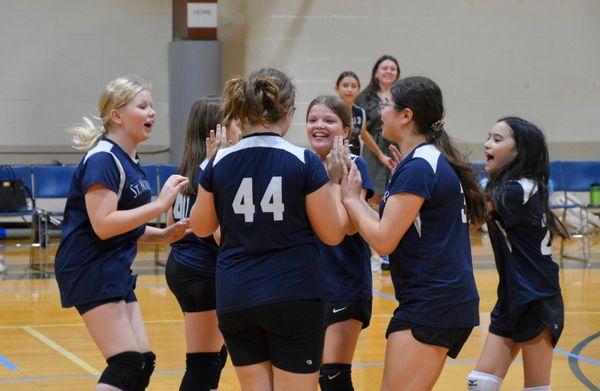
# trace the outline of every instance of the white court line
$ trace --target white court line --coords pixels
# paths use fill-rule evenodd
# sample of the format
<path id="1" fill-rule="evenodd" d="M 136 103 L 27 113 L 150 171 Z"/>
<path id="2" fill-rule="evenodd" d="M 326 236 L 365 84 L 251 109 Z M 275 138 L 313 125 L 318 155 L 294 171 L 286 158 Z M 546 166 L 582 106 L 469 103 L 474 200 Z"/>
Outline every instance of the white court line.
<path id="1" fill-rule="evenodd" d="M 99 371 L 78 357 L 49 338 L 35 330 L 31 327 L 27 326 L 23 326 L 22 329 L 30 334 L 69 360 L 83 369 L 88 373 L 94 375 L 98 375 Z"/>

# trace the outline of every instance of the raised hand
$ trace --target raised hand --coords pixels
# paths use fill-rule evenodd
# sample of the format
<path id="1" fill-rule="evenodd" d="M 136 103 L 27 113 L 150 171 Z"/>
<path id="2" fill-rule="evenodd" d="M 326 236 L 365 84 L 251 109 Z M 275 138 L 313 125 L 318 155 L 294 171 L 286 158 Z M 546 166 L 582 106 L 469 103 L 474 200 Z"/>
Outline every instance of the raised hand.
<path id="1" fill-rule="evenodd" d="M 390 145 L 389 148 L 389 150 L 393 157 L 394 167 L 392 168 L 392 172 L 394 171 L 397 166 L 401 161 L 402 160 L 402 156 L 400 152 L 396 146 L 394 145 Z"/>
<path id="2" fill-rule="evenodd" d="M 326 163 L 327 170 L 331 183 L 340 184 L 343 174 L 343 168 L 346 164 L 346 152 L 349 148 L 346 140 L 345 142 L 341 136 L 335 136 L 332 149 L 327 156 Z"/>
<path id="3" fill-rule="evenodd" d="M 157 200 L 158 202 L 162 203 L 162 208 L 166 210 L 171 207 L 174 202 L 176 197 L 180 192 L 183 187 L 189 183 L 189 178 L 179 175 L 171 175 L 167 180 L 163 186 Z"/>
<path id="4" fill-rule="evenodd" d="M 185 219 L 173 224 L 168 226 L 163 229 L 163 242 L 169 244 L 177 241 L 181 239 L 188 234 L 192 232 L 190 227 L 190 223 L 189 219 Z"/>
<path id="5" fill-rule="evenodd" d="M 351 164 L 350 170 L 345 166 L 343 166 L 343 177 L 341 183 L 341 197 L 343 203 L 351 202 L 353 200 L 360 200 L 360 196 L 362 187 L 362 178 L 359 170 L 353 161 Z"/>
<path id="6" fill-rule="evenodd" d="M 227 131 L 226 127 L 217 123 L 216 130 L 210 130 L 209 137 L 205 139 L 206 151 L 206 158 L 211 159 L 215 155 L 218 150 L 226 147 L 232 145 L 232 141 L 227 141 Z"/>

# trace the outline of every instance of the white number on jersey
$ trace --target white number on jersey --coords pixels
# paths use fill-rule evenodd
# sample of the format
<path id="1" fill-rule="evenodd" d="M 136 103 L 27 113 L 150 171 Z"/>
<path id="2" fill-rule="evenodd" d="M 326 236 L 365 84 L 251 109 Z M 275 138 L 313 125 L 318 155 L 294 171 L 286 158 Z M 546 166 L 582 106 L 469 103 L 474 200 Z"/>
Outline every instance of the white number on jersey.
<path id="1" fill-rule="evenodd" d="M 466 200 L 464 197 L 464 191 L 461 183 L 459 183 L 460 187 L 461 193 L 463 196 L 463 202 L 464 206 L 465 207 L 461 208 L 461 214 L 462 222 L 466 224 L 467 223 L 466 206 Z"/>
<path id="2" fill-rule="evenodd" d="M 547 230 L 545 235 L 541 242 L 541 245 L 540 250 L 542 255 L 551 255 L 551 244 L 552 246 L 551 239 L 550 230 Z M 546 227 L 547 223 L 547 219 L 546 214 L 543 214 L 541 224 L 542 222 L 542 227 Z"/>
<path id="3" fill-rule="evenodd" d="M 252 178 L 243 178 L 239 188 L 234 198 L 232 206 L 235 214 L 244 214 L 245 222 L 253 222 L 254 220 L 255 207 L 253 202 L 252 185 Z"/>
<path id="4" fill-rule="evenodd" d="M 282 221 L 283 219 L 284 205 L 282 201 L 282 176 L 276 176 L 271 178 L 271 180 L 261 200 L 260 204 L 261 208 L 264 213 L 273 213 L 273 217 L 274 221 Z"/>
<path id="5" fill-rule="evenodd" d="M 175 202 L 173 206 L 173 213 L 175 220 L 181 220 L 189 218 L 188 213 L 190 199 L 189 196 L 181 195 L 183 194 L 178 194 L 176 198 Z"/>
<path id="6" fill-rule="evenodd" d="M 282 198 L 282 176 L 274 176 L 270 181 L 260 202 L 260 206 L 263 213 L 273 213 L 273 221 L 283 221 L 283 213 L 285 209 Z M 234 198 L 232 206 L 235 214 L 243 214 L 245 222 L 253 222 L 256 209 L 253 200 L 252 177 L 243 178 Z"/>
<path id="7" fill-rule="evenodd" d="M 550 241 L 551 236 L 549 230 L 547 230 L 545 235 L 541 242 L 541 246 L 540 250 L 542 255 L 550 255 L 552 254 L 551 243 L 551 239 Z"/>

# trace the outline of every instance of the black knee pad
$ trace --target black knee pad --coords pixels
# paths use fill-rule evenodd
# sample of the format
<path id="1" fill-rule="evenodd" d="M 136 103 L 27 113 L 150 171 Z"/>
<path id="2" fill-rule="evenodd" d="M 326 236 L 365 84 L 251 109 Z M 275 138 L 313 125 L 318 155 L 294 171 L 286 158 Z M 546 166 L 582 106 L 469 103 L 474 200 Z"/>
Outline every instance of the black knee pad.
<path id="1" fill-rule="evenodd" d="M 322 391 L 352 391 L 354 390 L 351 377 L 351 364 L 323 364 L 320 370 L 319 384 Z"/>
<path id="2" fill-rule="evenodd" d="M 222 370 L 226 364 L 228 355 L 227 347 L 224 344 L 219 354 L 219 359 L 221 363 L 220 365 L 220 369 L 215 373 L 215 376 L 211 385 L 211 389 L 218 389 L 218 387 Z"/>
<path id="3" fill-rule="evenodd" d="M 98 382 L 99 383 L 107 384 L 118 388 L 125 391 L 133 391 L 135 385 L 143 370 L 144 364 L 144 357 L 141 352 L 126 351 L 110 357 L 106 360 L 108 365 L 103 372 Z"/>
<path id="4" fill-rule="evenodd" d="M 194 390 L 199 391 L 209 391 L 212 387 L 216 374 L 220 373 L 221 369 L 221 364 L 220 353 L 186 353 L 186 370 L 180 386 L 180 391 L 190 391 Z"/>
<path id="5" fill-rule="evenodd" d="M 154 353 L 151 351 L 143 353 L 144 361 L 144 366 L 142 372 L 137 381 L 132 391 L 144 391 L 149 384 L 151 376 L 155 368 L 156 357 Z"/>

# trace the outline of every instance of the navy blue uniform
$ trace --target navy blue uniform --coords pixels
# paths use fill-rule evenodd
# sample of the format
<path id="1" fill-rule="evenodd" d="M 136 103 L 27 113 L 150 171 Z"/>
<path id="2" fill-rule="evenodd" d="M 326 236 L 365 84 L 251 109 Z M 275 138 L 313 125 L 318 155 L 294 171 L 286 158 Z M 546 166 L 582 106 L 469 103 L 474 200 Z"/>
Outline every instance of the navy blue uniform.
<path id="1" fill-rule="evenodd" d="M 335 246 L 331 246 L 319 241 L 319 250 L 322 256 L 322 266 L 325 288 L 324 298 L 326 302 L 347 301 L 372 301 L 372 287 L 370 263 L 370 248 L 358 232 L 353 235 L 346 236 L 341 243 Z M 367 190 L 367 199 L 373 195 L 373 186 L 364 160 L 358 156 L 351 156 L 360 171 L 362 179 L 362 188 Z"/>
<path id="2" fill-rule="evenodd" d="M 276 133 L 258 133 L 246 136 L 236 145 L 219 151 L 206 167 L 200 183 L 205 190 L 212 193 L 221 229 L 221 242 L 217 258 L 216 283 L 219 327 L 224 337 L 234 366 L 250 365 L 269 360 L 278 368 L 296 373 L 313 373 L 320 367 L 323 347 L 324 318 L 318 248 L 306 212 L 305 197 L 328 183 L 328 177 L 323 164 L 314 152 L 290 144 Z"/>
<path id="3" fill-rule="evenodd" d="M 517 181 L 510 181 L 505 184 L 505 207 L 496 205 L 488 224 L 489 234 L 494 253 L 496 265 L 499 275 L 498 300 L 492 312 L 490 329 L 493 333 L 511 338 L 518 342 L 534 338 L 545 328 L 549 329 L 557 341 L 563 326 L 563 308 L 558 274 L 559 268 L 551 257 L 551 234 L 546 224 L 542 199 L 533 180 L 523 178 Z M 527 320 L 533 313 L 538 320 Z"/>
<path id="4" fill-rule="evenodd" d="M 200 183 L 206 191 L 213 193 L 215 205 L 221 229 L 221 243 L 217 259 L 216 279 L 217 283 L 217 314 L 252 308 L 264 304 L 287 300 L 316 299 L 322 296 L 318 251 L 313 232 L 307 217 L 305 207 L 305 196 L 326 184 L 328 180 L 324 165 L 314 152 L 289 144 L 279 135 L 272 133 L 260 133 L 246 136 L 236 145 L 219 151 L 207 166 Z"/>
<path id="5" fill-rule="evenodd" d="M 171 252 L 166 263 L 165 275 L 168 286 L 177 299 L 183 312 L 199 312 L 212 310 L 216 309 L 215 282 L 215 271 L 218 246 L 212 235 L 202 238 L 190 233 L 178 241 L 171 244 Z M 175 223 L 189 218 L 191 209 L 196 200 L 196 195 L 188 195 L 178 194 L 173 207 L 173 215 Z M 194 180 L 197 184 L 208 162 L 204 161 L 197 169 Z"/>
<path id="6" fill-rule="evenodd" d="M 93 230 L 85 205 L 85 193 L 93 184 L 99 184 L 119 195 L 117 210 L 127 210 L 139 207 L 151 201 L 151 188 L 137 160 L 133 159 L 115 143 L 108 139 L 103 139 L 92 149 L 86 155 L 77 168 L 72 181 L 65 209 L 61 241 L 55 260 L 55 270 L 63 307 L 69 307 L 113 298 L 117 300 L 132 294 L 136 277 L 132 275 L 131 267 L 137 252 L 137 240 L 144 232 L 146 228 L 145 224 L 130 231 L 105 240 L 100 239 Z"/>
<path id="7" fill-rule="evenodd" d="M 394 313 L 394 319 L 412 324 L 432 327 L 461 328 L 473 327 L 479 323 L 478 305 L 479 299 L 474 280 L 464 194 L 458 177 L 448 162 L 436 147 L 430 144 L 421 144 L 402 160 L 394 172 L 380 205 L 380 214 L 383 215 L 388 198 L 399 193 L 410 193 L 423 197 L 425 200 L 415 220 L 390 256 L 391 275 L 397 300 L 401 303 Z"/>
<path id="8" fill-rule="evenodd" d="M 214 277 L 215 273 L 216 261 L 218 246 L 212 235 L 206 238 L 202 238 L 190 233 L 178 241 L 171 244 L 171 255 L 173 260 L 186 267 L 194 270 L 207 277 Z M 173 207 L 174 222 L 178 222 L 189 218 L 191 209 L 195 203 L 196 195 L 188 195 L 178 194 Z M 206 166 L 208 162 L 206 161 L 197 169 L 195 182 L 198 183 Z"/>
<path id="9" fill-rule="evenodd" d="M 354 104 L 353 104 L 351 109 L 352 117 L 352 124 L 353 126 L 351 130 L 348 138 L 351 145 L 350 152 L 355 155 L 360 155 L 361 151 L 361 132 L 363 124 L 366 122 L 366 115 L 364 110 L 360 107 Z"/>

